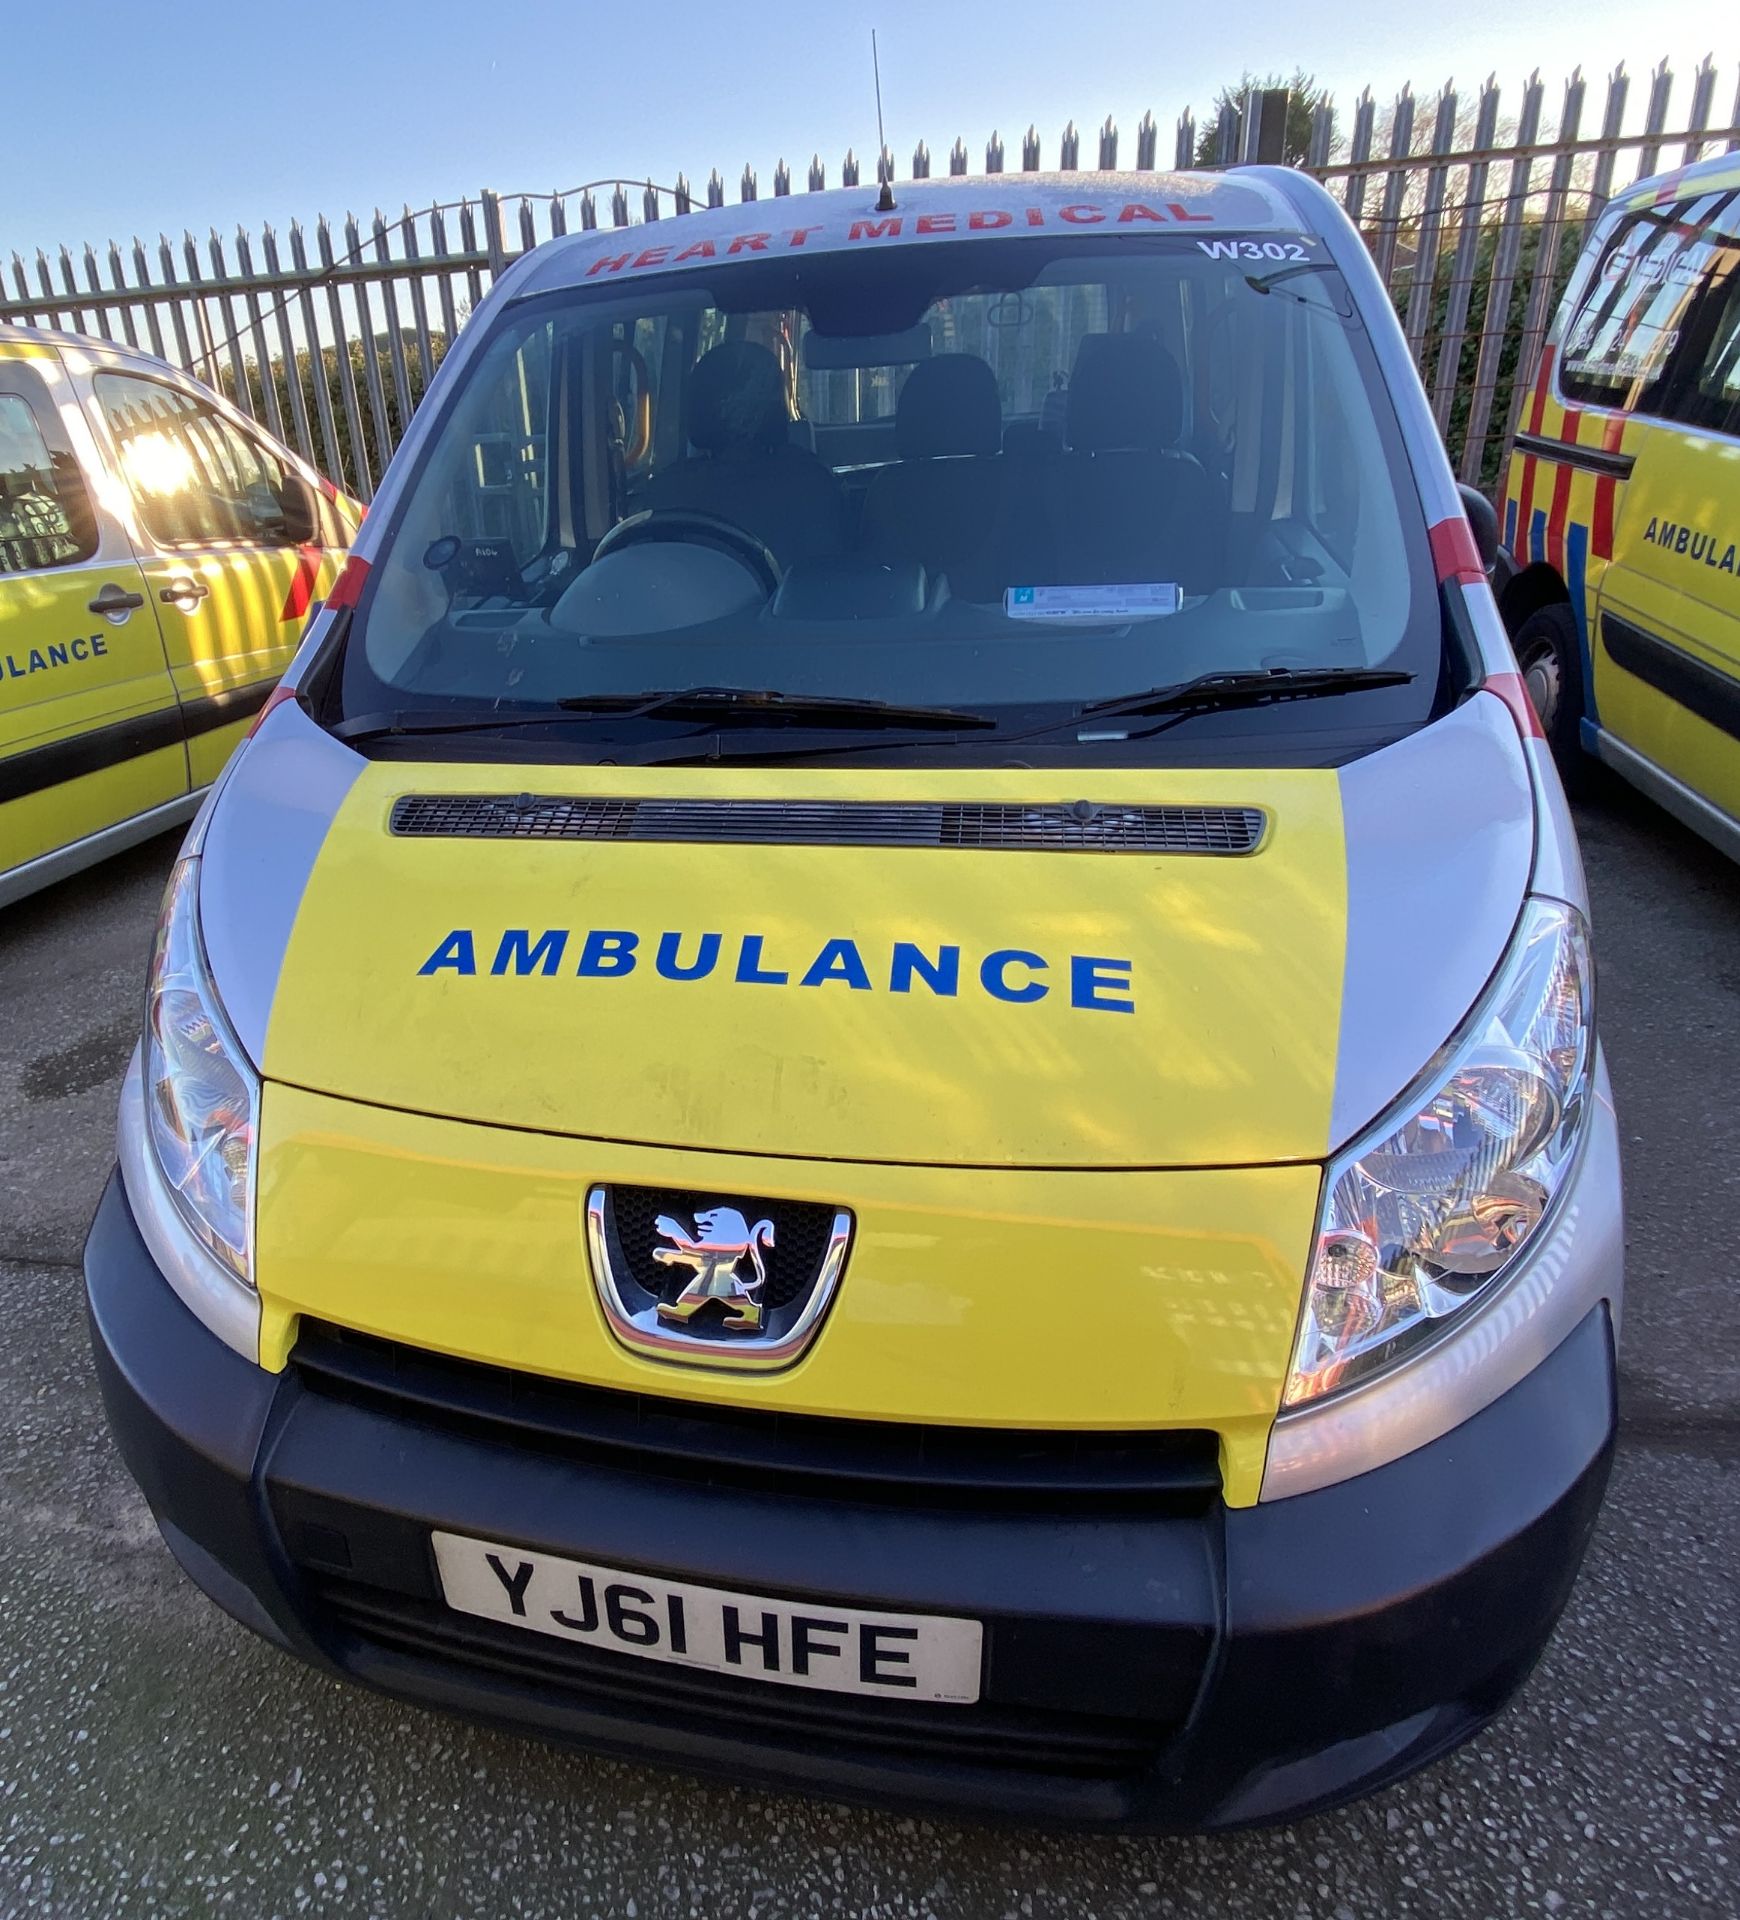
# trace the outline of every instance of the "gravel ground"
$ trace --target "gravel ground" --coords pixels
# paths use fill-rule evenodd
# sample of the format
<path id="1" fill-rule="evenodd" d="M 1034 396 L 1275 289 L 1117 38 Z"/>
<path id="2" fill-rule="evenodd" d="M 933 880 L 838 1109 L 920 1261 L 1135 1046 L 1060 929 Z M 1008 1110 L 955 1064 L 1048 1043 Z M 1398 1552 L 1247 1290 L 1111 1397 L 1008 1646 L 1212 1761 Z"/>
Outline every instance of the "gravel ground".
<path id="1" fill-rule="evenodd" d="M 135 1028 L 145 950 L 173 843 L 157 843 L 0 916 L 0 1325 L 0 1737 L 0 1913 L 459 1916 L 758 1916 L 1275 1917 L 1590 1915 L 1687 1920 L 1740 1913 L 1740 1593 L 1740 1299 L 1740 1156 L 1727 1129 L 1740 1071 L 1740 873 L 1630 795 L 1610 794 L 1581 814 L 1596 911 L 1603 1021 L 1627 1145 L 1630 1257 L 1621 1450 L 1601 1527 L 1563 1627 L 1518 1704 L 1469 1748 L 1372 1801 L 1286 1830 L 1222 1839 L 1152 1841 L 1040 1836 L 852 1812 L 572 1755 L 405 1708 L 330 1682 L 258 1643 L 202 1600 L 176 1571 L 107 1440 L 85 1346 L 77 1262 L 84 1229 L 109 1164 L 114 1095 Z"/>

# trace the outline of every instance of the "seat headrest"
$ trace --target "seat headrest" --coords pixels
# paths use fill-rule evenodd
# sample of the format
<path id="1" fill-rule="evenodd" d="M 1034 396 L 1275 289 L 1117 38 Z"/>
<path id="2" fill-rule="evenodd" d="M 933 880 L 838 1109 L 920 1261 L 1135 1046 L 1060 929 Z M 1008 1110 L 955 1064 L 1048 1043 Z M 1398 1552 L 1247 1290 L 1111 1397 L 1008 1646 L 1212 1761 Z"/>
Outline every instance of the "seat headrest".
<path id="1" fill-rule="evenodd" d="M 897 450 L 903 459 L 997 453 L 1001 446 L 1002 414 L 994 373 L 985 360 L 967 353 L 947 353 L 916 363 L 908 374 L 897 405 L 895 428 Z"/>
<path id="2" fill-rule="evenodd" d="M 767 347 L 748 341 L 725 341 L 706 352 L 690 374 L 688 437 L 693 447 L 707 453 L 746 449 L 771 450 L 786 442 L 790 420 L 783 377 L 777 359 Z"/>
<path id="3" fill-rule="evenodd" d="M 1162 450 L 1175 445 L 1183 429 L 1183 382 L 1177 364 L 1160 342 L 1147 334 L 1088 334 L 1080 342 L 1069 387 L 1066 426 L 1068 445 L 1078 451 Z"/>

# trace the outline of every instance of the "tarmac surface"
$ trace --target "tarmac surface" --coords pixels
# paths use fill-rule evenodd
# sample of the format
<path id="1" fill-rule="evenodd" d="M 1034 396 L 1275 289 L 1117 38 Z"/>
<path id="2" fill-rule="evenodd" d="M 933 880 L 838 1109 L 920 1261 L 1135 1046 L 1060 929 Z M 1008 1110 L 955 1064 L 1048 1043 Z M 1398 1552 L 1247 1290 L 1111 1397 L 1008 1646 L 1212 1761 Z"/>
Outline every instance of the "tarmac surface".
<path id="1" fill-rule="evenodd" d="M 181 1578 L 108 1440 L 86 1347 L 79 1257 L 84 1231 L 111 1163 L 115 1093 L 138 1027 L 146 952 L 175 840 L 160 841 L 0 914 L 0 1615 L 0 1914 L 459 1916 L 960 1916 L 962 1920 L 1108 1920 L 1121 1915 L 1342 1920 L 1379 1916 L 1735 1916 L 1740 1907 L 1740 872 L 1637 798 L 1612 792 L 1579 813 L 1594 902 L 1601 1014 L 1625 1143 L 1629 1257 L 1620 1448 L 1603 1520 L 1560 1632 L 1518 1702 L 1471 1746 L 1373 1800 L 1282 1830 L 1215 1839 L 1141 1840 L 1039 1835 L 855 1812 L 567 1753 L 396 1705 L 324 1678 L 251 1638 Z"/>

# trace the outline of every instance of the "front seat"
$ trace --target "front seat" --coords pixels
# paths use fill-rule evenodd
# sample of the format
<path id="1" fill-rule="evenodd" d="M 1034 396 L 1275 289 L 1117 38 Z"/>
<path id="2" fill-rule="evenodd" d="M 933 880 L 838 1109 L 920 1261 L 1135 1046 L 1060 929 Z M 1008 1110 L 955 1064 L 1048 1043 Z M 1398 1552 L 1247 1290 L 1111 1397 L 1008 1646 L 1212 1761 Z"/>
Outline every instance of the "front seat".
<path id="1" fill-rule="evenodd" d="M 879 470 L 869 482 L 862 509 L 860 549 L 878 560 L 917 559 L 930 574 L 947 574 L 955 596 L 971 600 L 999 599 L 1007 585 L 1022 583 L 1009 569 L 1017 567 L 1018 531 L 1013 525 L 1010 471 L 1002 456 L 1002 414 L 995 376 L 987 362 L 973 354 L 949 353 L 916 363 L 906 377 L 896 410 L 895 435 L 899 461 Z"/>
<path id="2" fill-rule="evenodd" d="M 687 394 L 689 457 L 651 476 L 634 504 L 639 509 L 684 509 L 708 513 L 738 525 L 762 541 L 784 568 L 812 559 L 837 557 L 845 550 L 847 518 L 844 492 L 834 474 L 811 452 L 790 443 L 790 420 L 779 362 L 766 347 L 747 341 L 727 341 L 706 352 L 690 372 Z"/>
<path id="3" fill-rule="evenodd" d="M 1177 364 L 1158 340 L 1149 335 L 1102 333 L 1082 338 L 1068 389 L 1066 435 L 1069 451 L 1051 463 L 1053 521 L 1057 531 L 1057 579 L 1084 584 L 1176 582 L 1193 591 L 1212 585 L 1218 577 L 1217 552 L 1224 528 L 1213 484 L 1197 459 L 1178 445 L 1184 426 L 1184 387 Z"/>

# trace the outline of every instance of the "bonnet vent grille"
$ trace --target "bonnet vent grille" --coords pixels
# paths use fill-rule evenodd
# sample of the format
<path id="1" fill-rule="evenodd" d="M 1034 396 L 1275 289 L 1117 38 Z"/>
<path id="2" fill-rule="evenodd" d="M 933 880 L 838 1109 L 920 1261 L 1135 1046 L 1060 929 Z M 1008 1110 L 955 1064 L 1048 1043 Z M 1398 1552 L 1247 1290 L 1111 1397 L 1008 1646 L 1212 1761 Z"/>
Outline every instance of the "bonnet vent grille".
<path id="1" fill-rule="evenodd" d="M 627 799 L 518 795 L 430 795 L 402 795 L 391 809 L 390 830 L 401 837 L 955 848 L 959 849 L 1238 856 L 1254 852 L 1264 834 L 1265 814 L 1258 808 L 1209 806 L 1040 805 Z"/>

